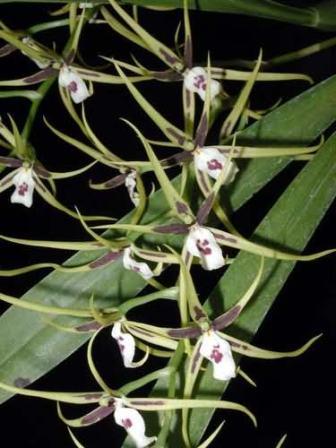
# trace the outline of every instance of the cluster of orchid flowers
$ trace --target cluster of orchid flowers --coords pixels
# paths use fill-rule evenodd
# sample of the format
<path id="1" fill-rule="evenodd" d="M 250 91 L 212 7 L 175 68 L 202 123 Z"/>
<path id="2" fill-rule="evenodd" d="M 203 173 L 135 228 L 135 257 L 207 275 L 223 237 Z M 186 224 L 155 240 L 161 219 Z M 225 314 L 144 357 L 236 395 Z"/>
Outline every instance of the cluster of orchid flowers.
<path id="1" fill-rule="evenodd" d="M 283 260 L 311 260 L 329 254 L 332 250 L 310 255 L 296 255 L 252 242 L 240 235 L 231 222 L 219 199 L 225 186 L 234 182 L 239 170 L 235 159 L 262 157 L 290 157 L 294 159 L 309 159 L 320 145 L 303 148 L 287 147 L 252 147 L 236 144 L 241 127 L 251 118 L 259 119 L 261 114 L 249 109 L 249 96 L 256 81 L 309 80 L 305 75 L 286 73 L 268 73 L 261 71 L 262 53 L 251 71 L 212 67 L 210 59 L 202 66 L 193 64 L 192 44 L 187 1 L 184 2 L 184 55 L 173 51 L 151 35 L 114 0 L 109 0 L 111 9 L 105 6 L 94 7 L 88 3 L 66 5 L 59 13 L 71 13 L 64 23 L 69 25 L 72 35 L 61 56 L 33 38 L 34 33 L 49 27 L 33 27 L 29 34 L 13 31 L 1 24 L 0 37 L 8 43 L 0 51 L 2 57 L 18 49 L 38 66 L 38 72 L 17 80 L 0 81 L 0 86 L 29 86 L 41 83 L 40 92 L 56 79 L 64 106 L 86 139 L 85 143 L 58 130 L 45 119 L 45 123 L 55 135 L 93 159 L 87 166 L 70 172 L 58 173 L 47 170 L 36 158 L 37 150 L 28 142 L 29 124 L 20 132 L 14 120 L 9 116 L 10 127 L 0 121 L 0 145 L 10 153 L 0 157 L 0 165 L 12 170 L 0 182 L 0 192 L 14 186 L 10 201 L 32 207 L 34 190 L 51 205 L 79 220 L 93 240 L 87 242 L 30 240 L 0 235 L 6 241 L 33 246 L 43 246 L 55 249 L 86 250 L 94 254 L 90 262 L 80 266 L 69 266 L 45 263 L 0 271 L 1 276 L 19 275 L 35 269 L 50 268 L 71 274 L 105 268 L 112 263 L 121 263 L 123 269 L 132 271 L 158 291 L 131 299 L 116 308 L 97 309 L 92 296 L 89 308 L 72 309 L 38 304 L 0 293 L 0 301 L 49 315 L 67 315 L 85 319 L 71 331 L 93 333 L 88 348 L 88 364 L 102 391 L 86 393 L 62 393 L 40 392 L 0 383 L 0 387 L 9 391 L 74 404 L 97 404 L 96 409 L 77 420 L 66 419 L 58 406 L 59 417 L 70 427 L 88 426 L 112 414 L 116 423 L 125 429 L 138 448 L 147 447 L 158 440 L 164 445 L 163 435 L 147 437 L 144 419 L 139 411 L 164 411 L 182 409 L 182 433 L 185 446 L 191 446 L 188 431 L 189 409 L 199 407 L 232 409 L 244 412 L 255 422 L 254 414 L 238 403 L 192 398 L 196 381 L 204 368 L 204 359 L 210 364 L 213 378 L 218 381 L 228 381 L 238 374 L 253 384 L 252 380 L 238 367 L 236 354 L 271 359 L 301 355 L 317 338 L 313 338 L 297 351 L 282 353 L 264 350 L 237 339 L 223 331 L 237 319 L 260 285 L 265 257 Z M 132 123 L 126 122 L 134 131 L 145 151 L 148 161 L 131 161 L 122 159 L 103 144 L 93 131 L 86 118 L 84 102 L 92 95 L 94 82 L 124 85 L 143 110 L 160 129 L 168 141 L 156 141 L 146 138 Z M 95 367 L 91 353 L 93 341 L 102 328 L 112 326 L 111 335 L 119 349 L 125 368 L 135 368 L 145 363 L 149 355 L 166 357 L 177 356 L 179 365 L 186 363 L 186 379 L 182 398 L 127 398 L 129 394 L 146 383 L 165 376 L 174 380 L 177 368 L 168 367 L 152 373 L 115 391 L 107 386 Z M 91 189 L 109 189 L 125 185 L 134 208 L 128 219 L 115 223 L 89 226 L 86 221 L 110 219 L 97 216 L 83 216 L 58 202 L 54 180 L 78 175 L 99 163 L 118 171 L 117 175 L 101 183 L 90 183 Z M 255 278 L 248 289 L 233 307 L 219 316 L 211 318 L 198 297 L 192 276 L 193 265 L 198 264 L 205 270 L 221 269 L 232 260 L 222 253 L 222 247 L 247 251 L 258 256 L 261 261 Z M 81 33 L 87 22 L 104 24 L 142 48 L 157 56 L 166 67 L 161 71 L 147 69 L 137 61 L 133 64 L 104 57 L 114 65 L 115 75 L 77 65 L 75 61 Z M 157 111 L 134 84 L 151 80 L 182 83 L 183 110 L 185 127 L 182 131 Z M 130 309 L 158 299 L 176 300 L 182 322 L 178 328 L 166 328 L 128 320 L 127 313 Z M 142 178 L 147 172 L 153 172 L 166 202 L 164 218 L 158 222 L 146 222 L 146 209 L 150 195 L 146 193 Z M 225 107 L 231 108 L 221 127 L 221 145 L 206 145 L 209 131 L 219 109 Z M 179 274 L 174 287 L 168 289 L 157 280 L 163 270 L 173 265 L 179 266 Z M 197 212 L 185 198 L 186 186 L 194 176 L 200 193 Z M 245 82 L 237 98 L 231 98 L 223 88 L 221 80 Z M 181 180 L 178 187 L 168 178 L 167 171 L 176 166 L 181 168 Z M 153 146 L 178 149 L 173 155 L 160 159 Z M 195 93 L 203 103 L 197 126 Z M 137 348 L 146 354 L 140 361 L 134 361 Z M 199 448 L 209 446 L 220 427 Z M 175 236 L 176 248 L 167 243 L 171 235 Z M 74 105 L 80 103 L 82 107 L 80 114 Z M 217 226 L 206 225 L 210 218 Z M 171 425 L 168 415 L 163 425 Z M 74 434 L 70 432 L 75 443 L 79 446 Z M 97 230 L 108 230 L 103 236 Z"/>

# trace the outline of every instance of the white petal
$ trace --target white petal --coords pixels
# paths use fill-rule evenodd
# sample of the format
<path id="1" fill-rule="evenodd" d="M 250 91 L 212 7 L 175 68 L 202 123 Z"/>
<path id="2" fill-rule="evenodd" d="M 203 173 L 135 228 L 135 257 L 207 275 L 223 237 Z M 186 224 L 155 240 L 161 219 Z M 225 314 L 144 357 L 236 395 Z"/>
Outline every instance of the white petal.
<path id="1" fill-rule="evenodd" d="M 143 418 L 137 410 L 117 405 L 114 414 L 114 418 L 116 423 L 124 428 L 127 432 L 134 442 L 137 448 L 145 448 L 156 440 L 156 437 L 147 437 L 145 434 L 145 423 Z"/>
<path id="2" fill-rule="evenodd" d="M 32 206 L 33 200 L 33 195 L 35 184 L 35 182 L 33 178 L 32 169 L 23 167 L 18 170 L 16 175 L 12 178 L 12 184 L 16 187 L 10 199 L 11 203 L 19 203 L 29 208 Z"/>
<path id="3" fill-rule="evenodd" d="M 203 335 L 200 350 L 201 355 L 213 363 L 213 375 L 215 379 L 222 380 L 226 381 L 236 376 L 236 370 L 234 361 L 232 355 L 230 344 L 219 336 L 213 331 L 208 332 Z"/>
<path id="4" fill-rule="evenodd" d="M 128 333 L 121 332 L 121 322 L 116 322 L 113 326 L 112 330 L 111 335 L 117 342 L 122 356 L 125 367 L 130 368 L 134 368 L 133 361 L 135 353 L 135 341 L 132 335 Z"/>
<path id="5" fill-rule="evenodd" d="M 207 228 L 196 225 L 191 228 L 188 236 L 186 242 L 186 247 L 190 254 L 199 258 L 200 258 L 202 267 L 207 270 L 213 270 L 222 267 L 225 263 L 220 246 L 218 244 L 215 239 L 213 235 Z"/>
<path id="6" fill-rule="evenodd" d="M 64 65 L 60 70 L 58 80 L 60 86 L 68 89 L 70 93 L 72 100 L 77 104 L 83 101 L 90 96 L 90 94 L 87 88 L 86 84 L 81 78 L 81 77 Z"/>
<path id="7" fill-rule="evenodd" d="M 124 251 L 123 258 L 123 264 L 125 268 L 133 271 L 138 273 L 140 275 L 145 279 L 147 280 L 153 277 L 155 275 L 154 274 L 146 262 L 139 262 L 132 258 L 131 255 L 131 249 L 127 247 Z"/>
<path id="8" fill-rule="evenodd" d="M 136 207 L 139 205 L 139 195 L 137 191 L 136 190 L 136 171 L 132 170 L 127 176 L 125 180 L 125 185 L 128 191 L 131 200 Z"/>
<path id="9" fill-rule="evenodd" d="M 195 165 L 198 170 L 207 172 L 210 177 L 217 179 L 221 173 L 222 170 L 225 169 L 226 173 L 223 184 L 226 185 L 232 182 L 237 174 L 238 170 L 236 163 L 228 158 L 226 155 L 221 153 L 217 148 L 211 147 L 204 147 L 197 149 L 194 153 L 194 159 Z"/>
<path id="10" fill-rule="evenodd" d="M 198 93 L 202 100 L 205 101 L 206 92 L 208 77 L 207 73 L 205 69 L 201 67 L 194 67 L 187 71 L 184 76 L 184 85 L 186 89 L 192 92 Z M 216 80 L 210 79 L 210 99 L 213 100 L 215 96 L 217 96 L 221 91 L 221 84 Z"/>

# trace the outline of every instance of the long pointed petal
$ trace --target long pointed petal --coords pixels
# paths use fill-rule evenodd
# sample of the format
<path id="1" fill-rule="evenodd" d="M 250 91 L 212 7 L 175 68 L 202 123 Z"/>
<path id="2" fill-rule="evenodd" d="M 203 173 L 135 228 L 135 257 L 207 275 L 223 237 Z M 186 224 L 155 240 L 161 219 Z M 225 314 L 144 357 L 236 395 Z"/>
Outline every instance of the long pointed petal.
<path id="1" fill-rule="evenodd" d="M 189 399 L 179 399 L 157 398 L 125 398 L 124 401 L 127 406 L 146 411 L 153 411 L 181 409 L 204 408 L 228 409 L 243 412 L 250 418 L 256 427 L 256 420 L 253 414 L 244 406 L 237 403 L 221 400 L 211 400 Z"/>
<path id="2" fill-rule="evenodd" d="M 130 16 L 113 0 L 109 0 L 109 2 L 114 9 L 123 19 L 130 27 L 133 31 L 134 30 L 147 46 L 147 48 L 151 51 L 166 64 L 176 71 L 181 71 L 183 68 L 183 64 L 177 56 L 167 47 L 156 39 L 150 34 L 146 31 Z"/>
<path id="3" fill-rule="evenodd" d="M 166 199 L 170 206 L 172 210 L 177 216 L 187 224 L 190 224 L 193 220 L 193 215 L 188 205 L 180 196 L 174 188 L 151 147 L 151 146 L 138 129 L 131 123 L 127 122 L 134 131 L 139 138 L 143 145 L 148 157 L 152 164 L 157 178 L 164 192 Z"/>
<path id="4" fill-rule="evenodd" d="M 260 266 L 256 276 L 252 283 L 237 304 L 235 305 L 229 310 L 220 316 L 217 317 L 212 323 L 212 327 L 216 330 L 220 330 L 225 328 L 234 322 L 235 318 L 236 319 L 247 304 L 254 294 L 260 282 L 262 276 L 264 265 L 264 258 L 261 258 Z"/>
<path id="5" fill-rule="evenodd" d="M 300 348 L 296 350 L 288 352 L 280 352 L 262 349 L 254 346 L 250 344 L 246 343 L 226 334 L 221 333 L 222 336 L 231 343 L 232 350 L 243 355 L 256 358 L 265 359 L 280 359 L 290 357 L 296 357 L 301 355 L 311 347 L 322 335 L 319 335 L 312 338 Z"/>
<path id="6" fill-rule="evenodd" d="M 336 252 L 336 249 L 331 249 L 307 255 L 293 254 L 285 252 L 268 247 L 257 244 L 249 241 L 244 238 L 237 235 L 233 235 L 227 232 L 222 231 L 215 229 L 209 228 L 214 235 L 218 243 L 222 245 L 247 251 L 267 258 L 271 258 L 288 261 L 311 261 L 331 254 Z"/>
<path id="7" fill-rule="evenodd" d="M 88 413 L 78 418 L 74 419 L 67 419 L 63 414 L 60 407 L 59 403 L 57 403 L 57 410 L 59 418 L 68 426 L 76 428 L 81 427 L 85 427 L 90 426 L 100 421 L 106 417 L 112 414 L 114 410 L 114 406 L 100 406 L 96 408 Z"/>
<path id="8" fill-rule="evenodd" d="M 141 107 L 146 113 L 154 122 L 169 140 L 177 146 L 180 147 L 184 147 L 188 142 L 188 138 L 182 131 L 172 124 L 166 119 L 151 105 L 134 85 L 129 80 L 119 66 L 115 64 L 116 69 L 120 76 L 122 78 L 133 97 Z M 189 143 L 189 149 L 193 149 L 193 145 L 190 146 L 190 141 Z"/>
<path id="9" fill-rule="evenodd" d="M 253 87 L 262 62 L 262 51 L 260 51 L 257 62 L 254 69 L 242 90 L 232 110 L 224 122 L 221 131 L 221 136 L 227 136 L 231 134 L 240 116 L 246 105 L 248 99 Z"/>

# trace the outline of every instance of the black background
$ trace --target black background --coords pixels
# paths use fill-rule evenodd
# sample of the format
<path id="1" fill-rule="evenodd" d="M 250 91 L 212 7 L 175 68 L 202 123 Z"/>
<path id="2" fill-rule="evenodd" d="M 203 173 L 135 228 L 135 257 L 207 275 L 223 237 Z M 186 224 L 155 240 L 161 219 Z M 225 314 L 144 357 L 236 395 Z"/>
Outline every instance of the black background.
<path id="1" fill-rule="evenodd" d="M 260 447 L 273 447 L 284 433 L 289 433 L 285 447 L 313 447 L 334 446 L 332 399 L 336 369 L 334 363 L 335 341 L 335 264 L 333 256 L 315 262 L 297 265 L 254 341 L 255 345 L 276 350 L 289 350 L 297 347 L 311 337 L 322 332 L 325 336 L 301 358 L 277 361 L 243 360 L 242 367 L 259 385 L 254 389 L 239 379 L 230 385 L 226 398 L 243 403 L 257 415 L 260 424 L 256 431 L 242 415 L 225 413 L 226 425 L 213 446 Z M 207 13 L 191 13 L 196 61 L 204 61 L 210 48 L 212 61 L 234 58 L 255 59 L 261 46 L 266 59 L 327 38 L 332 35 L 311 29 L 253 18 Z M 53 403 L 18 396 L 1 406 L 1 438 L 16 447 L 68 447 L 73 446 L 64 426 L 58 421 Z M 146 135 L 160 139 L 159 133 L 134 103 L 123 87 L 96 85 L 94 97 L 87 101 L 87 114 L 97 133 L 113 151 L 139 156 L 139 148 L 134 149 L 136 140 L 118 117 L 125 117 L 139 125 Z M 55 211 L 36 197 L 32 210 L 9 205 L 9 193 L 0 196 L 2 214 L 0 233 L 23 237 L 66 240 L 88 239 L 77 221 Z M 76 179 L 58 182 L 58 199 L 70 207 L 77 205 L 88 214 L 108 213 L 118 218 L 128 209 L 128 199 L 123 191 L 94 192 L 86 187 L 90 178 L 99 181 L 109 177 L 110 171 L 100 166 L 93 172 Z M 276 178 L 234 216 L 234 221 L 240 230 L 248 236 L 303 165 L 297 162 Z M 148 65 L 160 67 L 156 61 L 103 27 L 97 31 L 91 26 L 80 44 L 86 60 L 94 64 L 101 63 L 97 55 L 102 54 L 128 60 L 130 50 Z M 54 137 L 42 124 L 33 130 L 32 141 L 42 162 L 53 171 L 67 171 L 87 162 L 87 158 Z M 35 389 L 84 390 L 96 387 L 86 367 L 84 347 L 46 377 L 33 384 Z M 9 268 L 46 260 L 61 262 L 65 259 L 65 253 L 30 249 L 1 243 L 1 268 Z M 19 29 L 47 19 L 50 6 L 7 4 L 0 6 L 0 17 L 10 28 Z M 168 84 L 141 85 L 142 91 L 158 109 L 177 125 L 181 125 L 181 114 L 176 105 L 179 100 L 178 87 Z M 335 50 L 331 49 L 320 54 L 291 64 L 282 69 L 309 73 L 317 82 L 335 73 L 336 65 Z M 78 438 L 88 447 L 117 446 L 124 432 L 115 426 L 112 419 L 107 419 L 94 427 L 77 431 Z M 169 45 L 173 45 L 173 35 L 181 16 L 180 12 L 159 13 L 146 11 L 141 13 L 141 23 Z M 281 96 L 284 100 L 304 90 L 308 86 L 300 81 L 258 87 L 252 98 L 256 108 L 269 107 Z M 331 208 L 307 248 L 307 253 L 336 246 L 335 229 L 335 208 Z M 55 87 L 41 110 L 54 125 L 66 132 L 77 132 L 61 105 Z M 2 79 L 12 76 L 20 77 L 35 71 L 35 65 L 21 55 L 15 54 L 0 62 Z M 96 351 L 99 369 L 108 373 L 112 365 L 120 361 L 107 333 L 98 340 Z M 1 291 L 19 296 L 43 276 L 45 271 L 12 279 L 1 279 Z M 25 100 L 1 100 L 0 109 L 3 120 L 10 112 L 20 126 L 23 122 L 29 103 Z M 40 38 L 49 45 L 55 40 L 60 47 L 66 35 L 59 30 L 55 33 L 43 33 Z M 113 386 L 121 385 L 129 374 L 122 370 L 113 376 Z M 230 93 L 237 92 L 237 84 L 227 83 L 226 88 Z M 217 413 L 212 427 L 223 419 L 223 413 Z M 153 307 L 152 315 L 163 310 Z M 203 285 L 203 294 L 207 292 L 208 285 Z"/>

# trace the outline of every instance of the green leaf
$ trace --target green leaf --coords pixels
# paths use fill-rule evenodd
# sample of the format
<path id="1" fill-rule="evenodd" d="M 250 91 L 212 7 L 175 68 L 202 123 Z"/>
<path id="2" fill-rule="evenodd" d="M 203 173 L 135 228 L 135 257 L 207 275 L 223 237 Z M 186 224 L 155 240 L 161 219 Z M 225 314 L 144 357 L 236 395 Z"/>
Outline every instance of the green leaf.
<path id="1" fill-rule="evenodd" d="M 294 180 L 263 220 L 254 233 L 252 238 L 262 239 L 299 251 L 303 250 L 336 195 L 336 133 L 326 143 L 319 154 L 310 162 Z M 255 296 L 248 307 L 235 322 L 234 328 L 230 329 L 230 335 L 246 340 L 252 339 L 295 265 L 295 262 L 282 262 L 266 259 L 261 283 L 264 279 L 264 286 Z M 260 262 L 260 258 L 242 251 L 214 289 L 206 303 L 205 307 L 208 313 L 214 313 L 211 304 L 220 304 L 227 309 L 234 305 L 242 296 L 254 276 Z M 220 398 L 228 384 L 217 381 L 212 378 L 212 365 L 202 375 L 196 398 Z M 201 411 L 193 410 L 190 416 L 191 439 L 192 445 L 196 445 L 200 440 L 214 411 L 202 409 Z M 159 389 L 161 395 L 168 386 L 167 382 L 160 380 L 154 389 L 154 393 Z M 173 438 L 172 447 L 176 443 L 179 436 L 177 429 L 172 431 Z M 148 423 L 148 430 L 156 431 Z"/>
<path id="2" fill-rule="evenodd" d="M 289 6 L 273 0 L 189 0 L 189 6 L 191 9 L 248 15 L 277 20 L 285 22 L 317 28 L 324 30 L 332 31 L 336 29 L 336 0 L 327 0 L 320 2 L 314 7 L 300 7 Z M 183 0 L 121 0 L 119 4 L 132 4 L 142 6 L 183 7 Z M 12 3 L 16 2 L 27 3 L 68 3 L 70 0 L 2 0 L 2 3 Z M 107 4 L 109 0 L 90 0 L 95 4 Z"/>
<path id="3" fill-rule="evenodd" d="M 89 335 L 85 334 L 68 335 L 42 321 L 39 315 L 29 311 L 11 308 L 0 318 L 0 380 L 8 384 L 24 379 L 31 382 L 48 372 L 65 359 L 88 339 Z M 96 306 L 116 306 L 130 297 L 134 297 L 146 284 L 137 274 L 123 270 L 119 261 L 101 269 L 73 275 L 55 272 L 49 275 L 25 294 L 23 298 L 48 305 L 54 305 L 68 307 L 88 307 L 90 295 L 94 292 Z M 288 147 L 288 140 L 305 145 L 319 136 L 335 120 L 336 94 L 336 77 L 332 77 L 274 111 L 242 134 L 249 140 L 256 139 L 260 142 L 264 139 L 266 143 L 274 139 L 279 143 L 286 135 L 286 142 Z M 243 204 L 270 179 L 289 163 L 288 159 L 263 160 L 259 159 L 249 162 L 242 175 L 228 191 L 232 210 L 238 209 Z M 142 224 L 154 222 L 166 212 L 164 197 L 162 192 L 157 192 L 150 200 Z M 95 259 L 105 251 L 97 251 L 81 252 L 70 259 L 66 265 L 80 265 Z M 77 325 L 80 321 L 74 318 L 58 317 L 53 322 L 66 326 Z M 0 391 L 0 403 L 9 398 L 12 394 Z M 122 222 L 128 222 L 131 216 L 126 216 Z M 253 264 L 253 276 L 258 268 Z"/>

